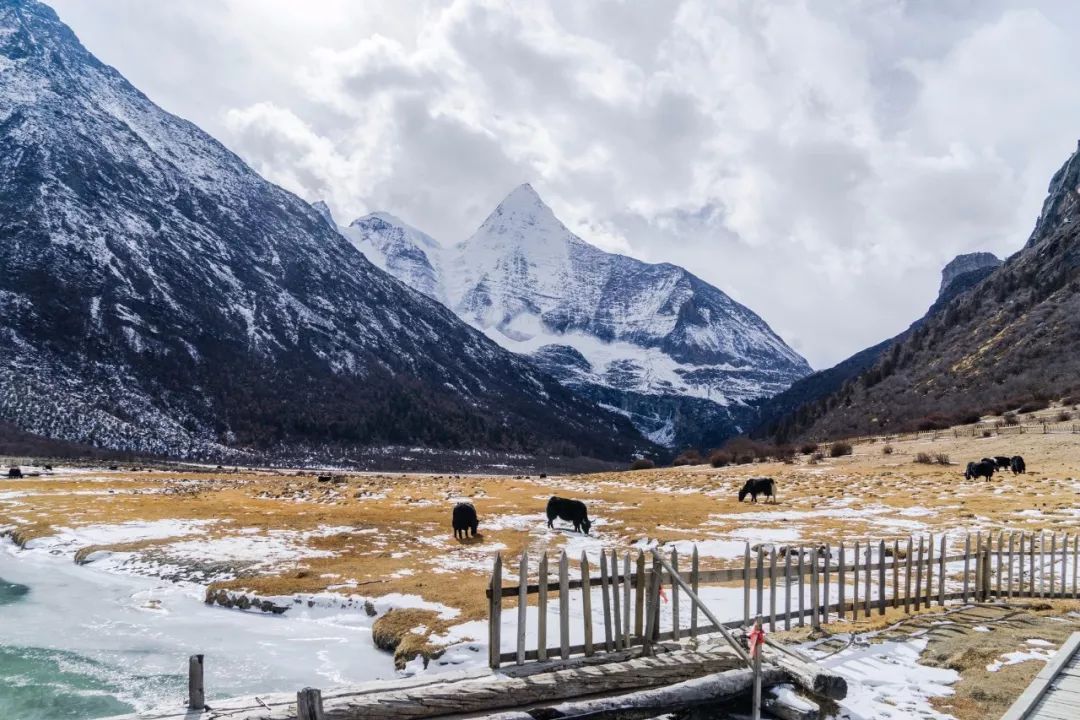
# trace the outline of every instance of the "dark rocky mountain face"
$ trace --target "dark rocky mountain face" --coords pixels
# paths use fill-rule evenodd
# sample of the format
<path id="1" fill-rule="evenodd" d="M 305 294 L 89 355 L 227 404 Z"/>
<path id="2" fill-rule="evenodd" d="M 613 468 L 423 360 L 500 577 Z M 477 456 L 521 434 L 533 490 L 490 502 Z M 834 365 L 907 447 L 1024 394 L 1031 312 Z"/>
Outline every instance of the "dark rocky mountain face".
<path id="1" fill-rule="evenodd" d="M 952 282 L 960 283 L 961 291 L 936 303 L 930 316 L 888 346 L 870 367 L 846 382 L 838 391 L 808 407 L 786 427 L 789 436 L 823 438 L 901 430 L 959 420 L 965 416 L 1015 406 L 1031 399 L 1055 399 L 1080 389 L 1080 360 L 1075 349 L 1080 346 L 1080 156 L 1078 150 L 1055 175 L 1034 232 L 1022 250 L 981 279 L 964 273 Z"/>
<path id="2" fill-rule="evenodd" d="M 789 389 L 766 400 L 759 406 L 756 426 L 751 434 L 755 437 L 770 438 L 782 443 L 787 442 L 826 412 L 834 395 L 841 391 L 845 385 L 873 368 L 890 348 L 906 339 L 920 327 L 946 308 L 952 300 L 976 286 L 1002 265 L 1002 261 L 992 254 L 983 252 L 960 255 L 943 268 L 939 294 L 925 315 L 900 334 L 859 352 L 831 368 L 814 373 L 794 383 Z"/>
<path id="3" fill-rule="evenodd" d="M 623 459 L 648 445 L 625 419 L 598 409 L 458 320 L 453 313 L 369 264 L 313 207 L 261 178 L 232 153 L 190 123 L 166 113 L 88 52 L 48 7 L 32 0 L 0 0 L 0 333 L 5 350 L 0 366 L 0 418 L 39 435 L 134 451 L 172 455 L 230 455 L 239 449 L 306 459 L 339 458 L 343 448 L 388 444 L 577 453 Z"/>

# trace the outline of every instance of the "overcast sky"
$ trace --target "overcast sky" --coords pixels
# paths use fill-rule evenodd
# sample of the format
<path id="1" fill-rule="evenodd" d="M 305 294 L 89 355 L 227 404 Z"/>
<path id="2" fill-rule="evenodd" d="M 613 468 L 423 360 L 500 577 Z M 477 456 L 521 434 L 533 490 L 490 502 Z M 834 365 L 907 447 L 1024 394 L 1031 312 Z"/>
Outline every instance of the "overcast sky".
<path id="1" fill-rule="evenodd" d="M 1080 3 L 1016 3 L 991 0 L 834 0 L 811 2 L 620 0 L 544 2 L 353 2 L 349 0 L 52 0 L 51 4 L 99 58 L 115 66 L 154 101 L 208 130 L 270 179 L 310 200 L 326 199 L 342 224 L 373 210 L 390 211 L 448 244 L 466 238 L 511 188 L 529 181 L 568 226 L 593 244 L 649 261 L 681 264 L 755 310 L 816 368 L 826 367 L 905 328 L 933 302 L 942 265 L 958 253 L 987 249 L 1003 257 L 1020 248 L 1032 228 L 1051 175 L 1075 148 L 1080 131 Z"/>

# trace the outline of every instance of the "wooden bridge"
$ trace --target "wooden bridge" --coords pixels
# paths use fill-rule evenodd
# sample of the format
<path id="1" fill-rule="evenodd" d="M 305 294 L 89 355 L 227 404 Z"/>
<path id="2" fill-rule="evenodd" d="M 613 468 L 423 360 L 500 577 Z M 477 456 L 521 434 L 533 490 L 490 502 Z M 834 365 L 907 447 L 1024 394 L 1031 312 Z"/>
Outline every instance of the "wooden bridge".
<path id="1" fill-rule="evenodd" d="M 1073 633 L 1020 697 L 1003 716 L 1001 720 L 1074 720 L 1080 717 L 1080 632 Z"/>

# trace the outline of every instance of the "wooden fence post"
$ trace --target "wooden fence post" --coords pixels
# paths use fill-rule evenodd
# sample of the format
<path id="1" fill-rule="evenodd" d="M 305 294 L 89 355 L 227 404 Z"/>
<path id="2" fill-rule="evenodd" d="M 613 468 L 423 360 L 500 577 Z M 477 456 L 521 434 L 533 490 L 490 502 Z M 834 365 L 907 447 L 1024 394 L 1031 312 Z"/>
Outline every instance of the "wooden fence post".
<path id="1" fill-rule="evenodd" d="M 580 571 L 582 583 L 582 605 L 583 615 L 584 649 L 586 657 L 594 655 L 593 640 L 593 620 L 591 608 L 591 583 L 590 568 L 586 553 L 583 549 L 580 561 Z"/>
<path id="2" fill-rule="evenodd" d="M 943 534 L 940 541 L 939 563 L 938 584 L 938 606 L 943 608 L 945 601 L 946 560 L 947 556 L 946 552 L 947 548 L 946 535 Z"/>
<path id="3" fill-rule="evenodd" d="M 821 606 L 822 622 L 828 624 L 830 600 L 830 579 L 831 549 L 830 545 L 826 544 L 824 553 L 822 579 L 823 577 L 822 588 L 822 597 Z"/>
<path id="4" fill-rule="evenodd" d="M 1035 560 L 1035 535 L 1033 532 L 1029 540 L 1029 573 L 1030 597 L 1037 597 L 1036 575 Z"/>
<path id="5" fill-rule="evenodd" d="M 893 545 L 892 565 L 893 585 L 893 596 L 891 604 L 893 608 L 899 607 L 900 599 L 899 572 L 899 540 L 894 538 Z"/>
<path id="6" fill-rule="evenodd" d="M 313 688 L 305 688 L 297 692 L 297 710 L 298 720 L 323 720 L 325 718 L 320 690 Z"/>
<path id="7" fill-rule="evenodd" d="M 618 555 L 616 549 L 611 549 L 611 565 L 612 602 L 613 620 L 613 632 L 615 649 L 620 651 L 625 649 L 622 631 L 623 626 L 622 621 L 622 612 L 620 606 L 620 579 Z"/>
<path id="8" fill-rule="evenodd" d="M 1017 597 L 1024 597 L 1025 544 L 1025 534 L 1022 530 L 1020 533 L 1018 553 L 1018 584 Z"/>
<path id="9" fill-rule="evenodd" d="M 931 533 L 928 538 L 927 549 L 926 584 L 925 591 L 925 605 L 927 609 L 931 608 L 933 596 L 933 582 L 934 560 L 934 547 L 933 536 Z"/>
<path id="10" fill-rule="evenodd" d="M 805 623 L 805 606 L 804 583 L 805 578 L 804 563 L 804 557 L 803 548 L 800 544 L 798 551 L 798 626 L 803 627 Z"/>
<path id="11" fill-rule="evenodd" d="M 871 541 L 867 540 L 865 554 L 865 571 L 864 575 L 865 581 L 864 614 L 864 618 L 869 618 L 871 614 L 872 560 L 872 545 Z"/>
<path id="12" fill-rule="evenodd" d="M 977 603 L 982 601 L 981 593 L 982 591 L 982 580 L 985 569 L 983 561 L 981 531 L 976 534 L 975 551 L 975 586 L 973 590 L 973 601 Z"/>
<path id="13" fill-rule="evenodd" d="M 879 543 L 878 585 L 879 587 L 879 615 L 884 615 L 886 611 L 885 572 L 885 543 L 883 539 Z"/>
<path id="14" fill-rule="evenodd" d="M 673 620 L 673 638 L 676 642 L 680 639 L 681 631 L 680 624 L 681 624 L 679 600 L 679 584 L 672 579 L 671 601 Z M 671 553 L 671 559 L 670 561 L 674 574 L 679 572 L 677 548 L 673 547 Z"/>
<path id="15" fill-rule="evenodd" d="M 1063 538 L 1062 553 L 1061 586 L 1061 597 L 1064 598 L 1068 596 L 1067 581 L 1068 552 L 1069 534 L 1066 532 Z"/>
<path id="16" fill-rule="evenodd" d="M 838 616 L 841 621 L 845 618 L 846 569 L 845 566 L 845 549 L 842 541 L 839 546 L 838 559 L 839 568 L 838 571 Z"/>
<path id="17" fill-rule="evenodd" d="M 699 556 L 698 549 L 695 543 L 693 550 L 691 561 L 691 585 L 694 595 L 699 596 L 699 583 L 700 579 Z M 690 634 L 692 638 L 697 637 L 698 625 L 698 604 L 691 602 L 691 621 Z"/>
<path id="18" fill-rule="evenodd" d="M 489 666 L 493 669 L 497 669 L 500 665 L 501 643 L 502 578 L 502 560 L 501 553 L 495 555 L 490 588 L 491 595 L 489 607 Z"/>
<path id="19" fill-rule="evenodd" d="M 523 665 L 525 660 L 526 625 L 528 600 L 527 594 L 528 586 L 528 551 L 523 551 L 519 564 L 518 583 L 518 598 L 516 660 L 516 665 Z"/>
<path id="20" fill-rule="evenodd" d="M 661 617 L 660 598 L 663 582 L 663 571 L 658 558 L 659 552 L 653 552 L 653 572 L 656 576 L 655 593 L 649 606 L 650 610 L 654 616 L 652 639 L 655 643 L 660 634 L 660 621 Z"/>
<path id="21" fill-rule="evenodd" d="M 744 611 L 743 628 L 750 628 L 750 606 L 751 584 L 751 573 L 750 546 L 747 541 L 744 550 L 744 564 L 743 573 L 744 595 Z"/>
<path id="22" fill-rule="evenodd" d="M 1014 560 L 1015 532 L 1010 532 L 1009 537 L 1007 553 L 1007 561 L 1008 563 L 1007 574 L 1006 598 L 1012 599 L 1014 576 Z"/>
<path id="23" fill-rule="evenodd" d="M 775 545 L 770 545 L 770 552 L 769 575 L 769 599 L 770 621 L 770 632 L 776 632 L 776 552 Z"/>
<path id="24" fill-rule="evenodd" d="M 205 706 L 204 661 L 204 654 L 196 654 L 189 657 L 188 698 L 188 709 L 203 710 Z"/>
<path id="25" fill-rule="evenodd" d="M 1049 589 L 1049 597 L 1053 598 L 1056 582 L 1056 533 L 1052 532 L 1051 534 L 1050 547 L 1050 556 Z"/>
<path id="26" fill-rule="evenodd" d="M 818 555 L 816 546 L 811 546 L 810 551 L 811 581 L 811 627 L 816 630 L 820 628 L 819 597 L 819 592 Z"/>
<path id="27" fill-rule="evenodd" d="M 656 564 L 654 560 L 654 569 L 649 573 L 648 596 L 648 607 L 646 611 L 645 626 L 643 638 L 643 654 L 647 656 L 652 654 L 652 648 L 654 640 L 655 629 L 655 624 L 657 616 L 656 607 L 659 600 L 659 589 L 660 579 L 655 568 Z"/>
<path id="28" fill-rule="evenodd" d="M 612 652 L 614 649 L 614 642 L 612 632 L 612 611 L 610 594 L 611 584 L 611 579 L 608 572 L 607 554 L 602 548 L 600 554 L 600 568 L 603 614 L 605 652 Z"/>
<path id="29" fill-rule="evenodd" d="M 859 613 L 860 570 L 860 546 L 858 541 L 855 541 L 853 548 L 853 592 L 852 615 L 852 620 L 857 621 Z"/>
<path id="30" fill-rule="evenodd" d="M 764 551 L 763 544 L 759 544 L 757 549 L 756 566 L 756 617 L 762 618 L 764 607 Z"/>
<path id="31" fill-rule="evenodd" d="M 969 596 L 969 574 L 970 562 L 971 542 L 970 533 L 965 534 L 964 551 L 964 563 L 962 589 L 962 603 L 967 605 Z"/>
<path id="32" fill-rule="evenodd" d="M 791 608 L 791 553 L 785 551 L 784 584 L 784 592 L 785 596 L 784 607 L 784 630 L 790 630 Z"/>
<path id="33" fill-rule="evenodd" d="M 559 575 L 559 610 L 560 632 L 560 657 L 565 660 L 569 658 L 569 595 L 568 558 L 564 549 L 560 554 L 558 571 Z"/>
<path id="34" fill-rule="evenodd" d="M 646 586 L 645 563 L 643 551 L 639 551 L 636 563 L 637 575 L 635 582 L 636 601 L 634 627 L 635 627 L 635 635 L 639 638 L 644 638 L 644 619 Z"/>
<path id="35" fill-rule="evenodd" d="M 998 541 L 996 559 L 996 575 L 994 576 L 995 588 L 995 594 L 999 599 L 1002 594 L 1002 577 L 1003 573 L 1002 568 L 1004 541 L 1004 532 L 999 530 L 998 537 Z"/>
<path id="36" fill-rule="evenodd" d="M 547 618 L 549 577 L 547 551 L 541 555 L 538 567 L 538 622 L 537 655 L 539 661 L 546 661 L 548 657 L 547 650 Z"/>
<path id="37" fill-rule="evenodd" d="M 913 539 L 910 535 L 907 540 L 906 548 L 905 571 L 904 613 L 910 613 L 910 605 L 912 597 L 912 566 L 914 550 L 913 547 Z"/>
<path id="38" fill-rule="evenodd" d="M 919 540 L 918 553 L 916 567 L 916 578 L 914 598 L 914 607 L 915 611 L 919 611 L 921 606 L 922 582 L 924 555 L 924 544 L 925 538 L 920 536 Z"/>
<path id="39" fill-rule="evenodd" d="M 1072 583 L 1072 595 L 1074 599 L 1080 597 L 1080 593 L 1078 593 L 1078 576 L 1080 569 L 1080 532 L 1074 537 L 1073 544 Z"/>

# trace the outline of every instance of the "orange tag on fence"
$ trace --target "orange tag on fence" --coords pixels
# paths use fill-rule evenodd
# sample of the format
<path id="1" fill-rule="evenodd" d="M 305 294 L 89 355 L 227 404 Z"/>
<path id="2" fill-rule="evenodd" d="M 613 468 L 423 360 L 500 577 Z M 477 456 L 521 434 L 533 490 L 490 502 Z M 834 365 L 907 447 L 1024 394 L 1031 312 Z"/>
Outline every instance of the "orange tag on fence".
<path id="1" fill-rule="evenodd" d="M 665 603 L 668 603 L 668 597 L 664 588 L 661 583 L 659 589 L 659 594 Z"/>

